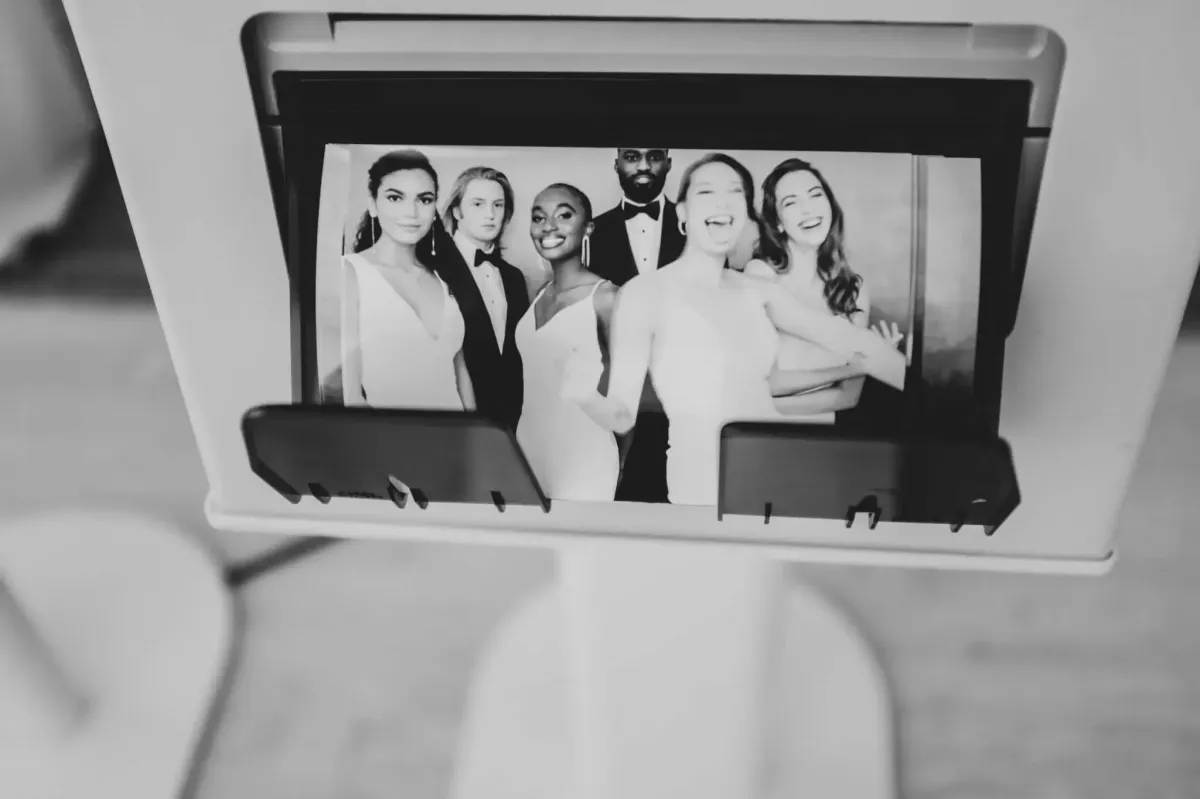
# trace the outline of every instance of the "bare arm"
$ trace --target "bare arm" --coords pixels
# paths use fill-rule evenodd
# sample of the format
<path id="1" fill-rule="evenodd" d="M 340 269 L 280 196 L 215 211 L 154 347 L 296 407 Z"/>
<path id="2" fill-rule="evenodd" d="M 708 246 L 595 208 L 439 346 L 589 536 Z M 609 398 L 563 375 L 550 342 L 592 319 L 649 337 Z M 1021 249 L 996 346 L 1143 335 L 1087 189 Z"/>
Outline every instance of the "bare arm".
<path id="1" fill-rule="evenodd" d="M 594 305 L 597 318 L 597 334 L 604 370 L 597 390 L 602 394 L 608 396 L 608 386 L 611 376 L 611 341 L 612 317 L 617 295 L 617 289 L 614 284 L 605 282 L 596 292 L 594 299 Z"/>
<path id="2" fill-rule="evenodd" d="M 780 368 L 777 363 L 769 378 L 769 386 L 773 397 L 778 398 L 776 405 L 782 410 L 785 404 L 783 399 L 803 396 L 804 413 L 815 413 L 826 408 L 846 380 L 860 379 L 865 372 L 862 364 L 850 359 L 845 363 L 816 368 Z M 762 259 L 751 259 L 744 268 L 744 274 L 772 285 L 780 285 L 780 274 Z"/>
<path id="3" fill-rule="evenodd" d="M 356 272 L 352 264 L 343 259 L 343 287 L 341 299 L 341 375 L 343 404 L 348 406 L 366 404 L 362 384 L 362 369 L 359 315 L 359 292 Z"/>
<path id="4" fill-rule="evenodd" d="M 610 364 L 607 397 L 594 389 L 580 399 L 579 405 L 599 425 L 618 434 L 623 434 L 633 428 L 648 370 L 653 337 L 654 293 L 648 282 L 635 277 L 617 295 L 611 315 L 609 340 Z"/>
<path id="5" fill-rule="evenodd" d="M 773 397 L 789 397 L 795 395 L 803 395 L 852 379 L 860 379 L 865 372 L 862 363 L 856 359 L 849 363 L 837 366 L 808 369 L 776 369 L 770 376 L 769 382 Z"/>
<path id="6" fill-rule="evenodd" d="M 767 314 L 780 331 L 805 339 L 849 360 L 856 354 L 861 354 L 866 374 L 898 389 L 903 390 L 907 364 L 904 355 L 879 335 L 842 317 L 833 317 L 811 311 L 782 288 L 749 275 L 746 279 L 760 291 Z"/>
<path id="7" fill-rule="evenodd" d="M 776 398 L 775 407 L 783 416 L 806 416 L 832 413 L 852 407 L 844 390 L 845 382 L 831 387 L 822 389 L 805 394 Z"/>
<path id="8" fill-rule="evenodd" d="M 786 395 L 776 394 L 776 408 L 785 415 L 806 415 L 835 412 L 849 409 L 857 406 L 863 388 L 865 371 L 859 359 L 855 358 L 845 368 L 852 373 L 833 385 L 813 391 L 802 393 L 794 391 Z M 850 320 L 856 327 L 867 328 L 869 320 L 870 298 L 864 285 L 860 290 L 856 305 L 860 311 L 851 316 Z M 776 382 L 782 385 L 802 383 L 806 376 L 818 370 L 795 370 L 796 374 L 789 370 L 780 370 L 772 376 L 773 386 Z"/>
<path id="9" fill-rule="evenodd" d="M 454 355 L 454 366 L 457 389 L 465 411 L 474 411 L 476 407 L 473 384 L 466 366 L 465 357 L 461 349 Z"/>
<path id="10" fill-rule="evenodd" d="M 852 379 L 846 380 L 838 388 L 838 396 L 831 405 L 830 410 L 836 411 L 845 410 L 856 407 L 861 396 L 865 378 L 861 375 Z M 864 329 L 868 328 L 871 307 L 869 293 L 864 282 L 860 287 L 859 294 L 856 302 L 859 312 L 852 315 L 851 320 L 855 326 Z"/>

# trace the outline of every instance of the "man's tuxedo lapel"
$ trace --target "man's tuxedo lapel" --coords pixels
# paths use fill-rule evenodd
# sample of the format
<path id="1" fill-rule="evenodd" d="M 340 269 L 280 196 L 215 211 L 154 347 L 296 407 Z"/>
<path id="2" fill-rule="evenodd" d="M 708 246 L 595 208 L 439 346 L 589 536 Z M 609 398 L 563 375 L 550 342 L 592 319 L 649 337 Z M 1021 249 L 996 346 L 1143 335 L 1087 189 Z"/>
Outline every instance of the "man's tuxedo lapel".
<path id="1" fill-rule="evenodd" d="M 662 221 L 658 265 L 660 267 L 673 262 L 679 258 L 682 253 L 684 242 L 684 238 L 679 229 L 679 223 L 674 202 L 664 200 L 664 205 Z"/>
<path id="2" fill-rule="evenodd" d="M 465 261 L 460 251 L 455 247 L 450 254 L 454 277 L 453 281 L 447 281 L 455 295 L 468 328 L 468 336 L 472 333 L 481 338 L 480 344 L 490 344 L 493 350 L 499 350 L 499 345 L 481 292 L 471 272 L 471 268 Z"/>
<path id="3" fill-rule="evenodd" d="M 638 274 L 632 248 L 620 205 L 606 213 L 602 232 L 603 238 L 597 250 L 610 262 L 602 265 L 609 274 L 603 276 L 620 286 Z"/>

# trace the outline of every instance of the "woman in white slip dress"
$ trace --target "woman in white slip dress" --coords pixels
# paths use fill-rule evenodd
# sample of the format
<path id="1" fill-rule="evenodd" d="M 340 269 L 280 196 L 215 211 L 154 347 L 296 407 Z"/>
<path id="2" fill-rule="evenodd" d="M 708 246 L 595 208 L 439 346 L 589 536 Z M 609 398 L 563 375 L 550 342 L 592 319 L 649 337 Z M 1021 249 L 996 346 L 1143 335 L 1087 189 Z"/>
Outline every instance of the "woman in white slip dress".
<path id="1" fill-rule="evenodd" d="M 864 370 L 902 389 L 904 377 L 904 357 L 878 335 L 831 316 L 815 314 L 773 283 L 726 268 L 728 255 L 735 249 L 748 221 L 754 221 L 753 180 L 747 168 L 727 154 L 707 154 L 687 168 L 681 179 L 677 209 L 686 242 L 682 257 L 658 270 L 635 277 L 621 289 L 614 313 L 611 350 L 611 377 L 607 395 L 582 389 L 595 383 L 584 360 L 569 364 L 570 379 L 576 382 L 582 406 L 601 424 L 620 433 L 632 428 L 647 369 L 670 425 L 667 465 L 668 496 L 671 504 L 714 505 L 718 496 L 720 431 L 728 421 L 780 420 L 768 383 L 777 357 L 779 330 L 814 340 L 849 359 L 861 360 Z"/>
<path id="2" fill-rule="evenodd" d="M 607 356 L 607 334 L 616 291 L 614 285 L 588 272 L 592 211 L 588 197 L 568 184 L 553 184 L 537 195 L 532 206 L 530 232 L 536 251 L 551 265 L 552 279 L 540 290 L 516 327 L 515 336 L 524 369 L 524 405 L 515 435 L 542 487 L 552 499 L 587 501 L 610 501 L 614 498 L 619 472 L 618 446 L 613 431 L 601 427 L 564 393 L 564 366 L 571 358 L 590 363 L 602 382 Z"/>
<path id="3" fill-rule="evenodd" d="M 844 214 L 827 180 L 813 164 L 798 158 L 790 158 L 777 165 L 762 183 L 761 235 L 752 260 L 744 267 L 747 274 L 777 283 L 814 312 L 843 317 L 860 327 L 867 327 L 871 305 L 862 277 L 850 269 L 844 251 Z M 834 423 L 836 412 L 857 406 L 866 374 L 859 362 L 850 361 L 810 341 L 781 332 L 778 359 L 770 380 L 777 410 L 800 423 Z M 896 326 L 881 322 L 875 327 L 881 335 L 897 346 L 903 339 Z"/>
<path id="4" fill-rule="evenodd" d="M 436 253 L 436 227 L 437 177 L 431 165 L 420 152 L 405 150 L 386 154 L 373 164 L 368 173 L 369 204 L 356 237 L 354 252 L 343 257 L 342 332 L 342 370 L 343 402 L 347 405 L 436 410 L 461 410 L 474 408 L 471 386 L 461 352 L 465 328 L 460 308 L 445 284 L 428 265 Z"/>

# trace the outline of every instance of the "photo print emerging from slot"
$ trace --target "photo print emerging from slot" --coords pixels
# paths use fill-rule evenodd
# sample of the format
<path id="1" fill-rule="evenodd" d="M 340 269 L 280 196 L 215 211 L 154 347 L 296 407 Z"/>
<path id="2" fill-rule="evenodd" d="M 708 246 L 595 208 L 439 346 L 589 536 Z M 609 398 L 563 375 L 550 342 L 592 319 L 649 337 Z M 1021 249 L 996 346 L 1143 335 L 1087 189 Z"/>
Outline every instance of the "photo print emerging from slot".
<path id="1" fill-rule="evenodd" d="M 980 296 L 981 172 L 979 159 L 864 152 L 711 151 L 637 147 L 588 148 L 330 144 L 325 147 L 318 220 L 315 286 L 316 358 L 321 402 L 389 408 L 477 411 L 512 431 L 550 499 L 717 505 L 720 430 L 726 422 L 765 420 L 902 434 L 914 402 L 949 408 L 969 402 L 973 392 Z"/>

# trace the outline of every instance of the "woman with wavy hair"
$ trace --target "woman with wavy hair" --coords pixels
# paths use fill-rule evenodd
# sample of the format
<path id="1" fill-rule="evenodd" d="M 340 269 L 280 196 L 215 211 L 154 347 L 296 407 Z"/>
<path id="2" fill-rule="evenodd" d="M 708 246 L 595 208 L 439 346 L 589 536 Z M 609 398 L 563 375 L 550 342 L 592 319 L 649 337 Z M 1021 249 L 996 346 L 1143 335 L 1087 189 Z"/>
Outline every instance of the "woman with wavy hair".
<path id="1" fill-rule="evenodd" d="M 851 269 L 844 252 L 844 214 L 829 183 L 813 164 L 798 158 L 790 158 L 777 165 L 764 180 L 759 240 L 753 258 L 745 267 L 745 273 L 774 283 L 812 310 L 845 319 L 862 328 L 868 325 L 870 302 L 862 277 Z M 777 410 L 790 417 L 802 416 L 806 422 L 833 422 L 835 412 L 855 407 L 859 399 L 866 373 L 860 361 L 843 357 L 811 341 L 781 331 L 777 360 L 769 381 Z M 895 327 L 881 322 L 874 330 L 895 345 L 903 338 Z"/>
<path id="2" fill-rule="evenodd" d="M 450 246 L 437 218 L 438 179 L 435 170 L 422 152 L 400 149 L 383 155 L 369 167 L 366 184 L 368 207 L 361 220 L 351 253 L 343 256 L 342 327 L 341 333 L 343 402 L 347 405 L 450 410 L 474 409 L 473 391 L 463 361 L 464 320 L 456 299 L 432 267 L 436 250 Z"/>

